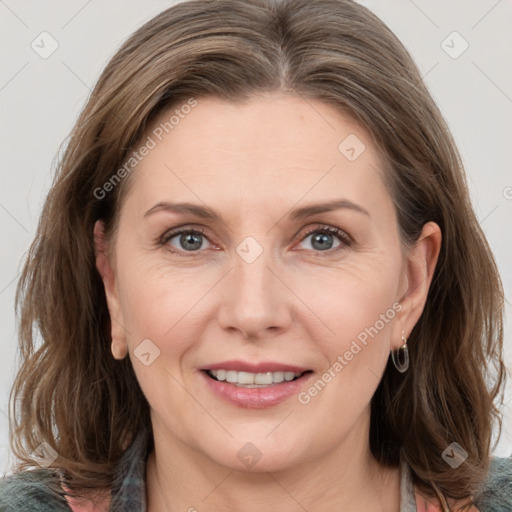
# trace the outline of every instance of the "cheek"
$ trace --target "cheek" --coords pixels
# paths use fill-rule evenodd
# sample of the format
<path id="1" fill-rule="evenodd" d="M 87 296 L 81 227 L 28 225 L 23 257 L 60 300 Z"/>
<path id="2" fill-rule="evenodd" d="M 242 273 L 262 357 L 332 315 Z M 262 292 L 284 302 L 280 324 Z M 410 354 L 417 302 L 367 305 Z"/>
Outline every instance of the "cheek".
<path id="1" fill-rule="evenodd" d="M 151 368 L 164 365 L 177 376 L 178 367 L 183 357 L 200 338 L 207 312 L 204 308 L 207 301 L 205 291 L 212 289 L 219 276 L 212 270 L 196 270 L 188 268 L 177 268 L 167 261 L 158 260 L 153 256 L 128 257 L 119 266 L 119 287 L 123 317 L 130 354 L 137 356 L 137 348 L 143 340 L 149 339 L 160 351 L 159 357 Z M 138 361 L 134 358 L 134 367 L 140 367 Z M 141 367 L 141 378 L 146 378 L 143 374 L 144 367 Z"/>
<path id="2" fill-rule="evenodd" d="M 199 337 L 194 326 L 194 310 L 201 296 L 197 287 L 190 286 L 192 277 L 176 271 L 172 273 L 161 266 L 138 265 L 134 262 L 125 266 L 125 271 L 120 274 L 120 287 L 123 316 L 126 322 L 126 336 L 131 360 L 138 381 L 153 411 L 184 410 L 190 405 L 190 396 L 183 389 L 182 359 Z M 145 352 L 150 354 L 145 362 L 142 357 Z"/>
<path id="3" fill-rule="evenodd" d="M 398 264 L 385 261 L 379 258 L 372 259 L 368 258 L 366 262 L 362 260 L 325 273 L 317 272 L 314 278 L 300 280 L 294 289 L 300 297 L 304 297 L 309 308 L 320 321 L 315 323 L 319 325 L 315 339 L 321 334 L 326 343 L 334 348 L 341 348 L 349 341 L 356 338 L 361 333 L 360 339 L 364 341 L 364 334 L 368 328 L 376 335 L 374 327 L 379 331 L 386 331 L 396 316 L 397 302 L 397 292 L 399 285 L 400 269 Z"/>
<path id="4" fill-rule="evenodd" d="M 336 403 L 342 405 L 343 410 L 357 410 L 368 403 L 376 388 L 387 363 L 391 346 L 391 331 L 401 309 L 397 299 L 397 293 L 401 272 L 399 252 L 392 257 L 385 257 L 381 254 L 361 259 L 331 274 L 328 278 L 316 280 L 316 285 L 309 284 L 308 305 L 323 322 L 315 322 L 317 329 L 310 329 L 309 336 L 323 354 L 325 362 L 324 372 L 320 377 L 320 382 L 316 388 L 322 389 L 323 403 Z M 344 413 L 340 410 L 334 416 L 341 421 Z M 306 286 L 301 293 L 306 293 Z M 324 383 L 328 389 L 323 390 Z M 317 392 L 313 388 L 312 395 Z"/>
<path id="5" fill-rule="evenodd" d="M 314 381 L 299 397 L 299 402 L 310 408 L 311 417 L 316 411 L 325 418 L 324 423 L 330 441 L 337 442 L 350 426 L 367 409 L 384 372 L 389 356 L 392 327 L 401 308 L 388 288 L 381 280 L 379 287 L 373 283 L 360 281 L 358 286 L 352 287 L 347 286 L 336 301 L 326 305 L 329 309 L 324 311 L 325 321 L 336 334 L 328 336 L 310 335 L 325 358 L 325 366 Z"/>
<path id="6" fill-rule="evenodd" d="M 381 338 L 381 334 L 386 336 L 389 327 L 396 318 L 396 282 L 381 277 L 370 281 L 361 279 L 356 282 L 346 284 L 344 293 L 342 293 L 336 309 L 331 311 L 332 316 L 336 321 L 334 329 L 345 339 L 358 340 L 363 344 L 369 339 Z"/>

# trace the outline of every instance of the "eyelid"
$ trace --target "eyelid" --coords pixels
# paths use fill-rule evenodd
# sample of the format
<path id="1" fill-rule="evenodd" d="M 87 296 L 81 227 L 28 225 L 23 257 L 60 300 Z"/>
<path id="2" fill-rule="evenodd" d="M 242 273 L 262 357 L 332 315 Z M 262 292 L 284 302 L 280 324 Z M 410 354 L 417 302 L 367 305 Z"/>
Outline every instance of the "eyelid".
<path id="1" fill-rule="evenodd" d="M 345 231 L 340 228 L 334 226 L 318 224 L 311 228 L 304 233 L 300 232 L 295 238 L 301 240 L 309 236 L 314 233 L 319 232 L 328 232 L 328 233 L 338 237 L 346 244 L 349 245 L 355 243 L 352 237 Z"/>
<path id="2" fill-rule="evenodd" d="M 195 232 L 199 233 L 209 240 L 205 233 L 206 233 L 206 229 L 204 227 L 191 225 L 182 225 L 184 226 L 179 226 L 166 231 L 159 239 L 159 243 L 165 244 L 172 238 L 184 232 L 188 233 L 191 232 Z"/>
<path id="3" fill-rule="evenodd" d="M 332 255 L 355 244 L 354 240 L 347 232 L 340 228 L 327 224 L 317 224 L 306 231 L 305 233 L 302 231 L 295 237 L 299 242 L 307 238 L 314 233 L 328 233 L 338 238 L 340 245 L 336 247 L 322 251 L 311 251 L 316 255 Z"/>
<path id="4" fill-rule="evenodd" d="M 178 226 L 167 231 L 159 238 L 158 244 L 164 246 L 168 245 L 170 240 L 175 237 L 182 234 L 187 233 L 197 233 L 206 238 L 210 244 L 214 245 L 212 241 L 208 237 L 206 234 L 206 229 L 201 226 L 197 226 L 186 224 L 182 226 Z M 170 251 L 175 254 L 180 254 L 187 253 L 191 255 L 202 252 L 203 251 L 180 251 L 174 248 Z"/>

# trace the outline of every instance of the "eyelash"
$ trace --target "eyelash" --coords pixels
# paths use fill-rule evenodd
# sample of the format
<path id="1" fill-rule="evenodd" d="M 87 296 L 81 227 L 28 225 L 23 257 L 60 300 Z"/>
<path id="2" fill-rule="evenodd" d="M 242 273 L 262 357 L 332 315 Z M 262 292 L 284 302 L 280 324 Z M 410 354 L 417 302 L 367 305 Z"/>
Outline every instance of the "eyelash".
<path id="1" fill-rule="evenodd" d="M 324 251 L 313 251 L 319 255 L 323 253 L 330 255 L 351 246 L 354 241 L 343 231 L 335 227 L 323 225 L 325 226 L 316 226 L 305 233 L 296 237 L 296 239 L 302 240 L 315 233 L 327 233 L 337 236 L 342 243 L 341 245 L 335 248 Z M 182 234 L 197 234 L 202 236 L 209 240 L 205 233 L 205 230 L 201 228 L 193 228 L 186 226 L 182 228 L 165 234 L 160 238 L 159 245 L 164 246 L 168 245 L 168 242 L 175 237 Z M 173 248 L 171 252 L 181 257 L 194 257 L 194 254 L 202 251 L 178 251 Z"/>

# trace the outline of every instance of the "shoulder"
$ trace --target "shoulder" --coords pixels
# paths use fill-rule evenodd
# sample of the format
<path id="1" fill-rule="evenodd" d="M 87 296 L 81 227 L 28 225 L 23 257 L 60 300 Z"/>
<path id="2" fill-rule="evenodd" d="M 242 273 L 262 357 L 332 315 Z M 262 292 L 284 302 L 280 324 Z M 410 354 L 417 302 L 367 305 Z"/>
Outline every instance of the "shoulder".
<path id="1" fill-rule="evenodd" d="M 148 431 L 141 431 L 122 457 L 116 469 L 114 481 L 116 494 L 116 500 L 111 502 L 111 490 L 99 489 L 89 498 L 73 498 L 66 496 L 57 473 L 49 469 L 36 469 L 17 472 L 0 478 L 0 512 L 105 512 L 112 509 L 119 510 L 145 510 L 145 465 L 148 452 L 152 447 L 152 438 Z"/>
<path id="2" fill-rule="evenodd" d="M 497 458 L 495 457 L 491 459 L 491 463 L 487 477 L 480 492 L 474 497 L 474 505 L 470 509 L 464 508 L 462 502 L 458 502 L 448 499 L 449 505 L 455 510 L 463 510 L 466 512 L 512 512 L 512 457 L 506 458 Z M 416 506 L 417 512 L 441 512 L 441 508 L 437 502 L 435 503 L 425 498 L 415 489 Z"/>
<path id="3" fill-rule="evenodd" d="M 60 485 L 58 477 L 52 472 L 48 470 L 38 469 L 19 472 L 0 478 L 0 510 L 3 512 L 18 512 L 22 511 L 39 512 L 71 512 L 69 508 Z"/>
<path id="4" fill-rule="evenodd" d="M 491 464 L 487 479 L 482 491 L 475 499 L 477 505 L 480 512 L 508 512 L 512 511 L 512 457 L 502 458 L 495 457 L 491 460 Z"/>

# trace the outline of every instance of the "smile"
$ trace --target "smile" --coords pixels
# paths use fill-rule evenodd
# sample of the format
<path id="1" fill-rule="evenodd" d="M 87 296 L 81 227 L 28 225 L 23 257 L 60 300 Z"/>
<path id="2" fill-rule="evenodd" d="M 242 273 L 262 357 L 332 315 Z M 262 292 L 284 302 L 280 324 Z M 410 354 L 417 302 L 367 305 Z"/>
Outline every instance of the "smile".
<path id="1" fill-rule="evenodd" d="M 202 367 L 199 373 L 202 377 L 203 382 L 213 395 L 230 404 L 240 408 L 251 409 L 262 409 L 276 406 L 297 395 L 306 386 L 308 381 L 315 376 L 313 371 L 303 367 L 274 362 L 269 362 L 256 364 L 244 361 L 234 360 L 221 362 Z"/>
<path id="2" fill-rule="evenodd" d="M 281 371 L 260 373 L 256 373 L 241 371 L 219 369 L 217 370 L 208 370 L 207 373 L 212 379 L 221 382 L 225 381 L 238 387 L 253 388 L 260 388 L 272 386 L 284 382 L 291 382 L 301 377 L 305 372 L 296 373 L 294 372 L 285 372 Z"/>

